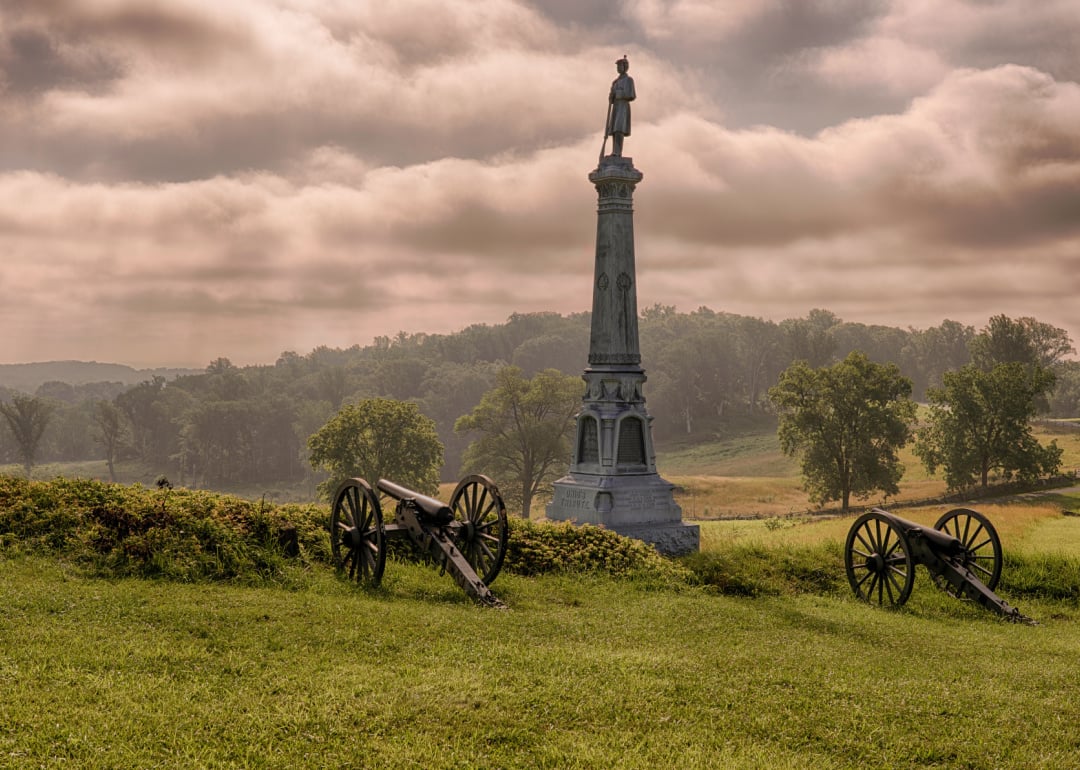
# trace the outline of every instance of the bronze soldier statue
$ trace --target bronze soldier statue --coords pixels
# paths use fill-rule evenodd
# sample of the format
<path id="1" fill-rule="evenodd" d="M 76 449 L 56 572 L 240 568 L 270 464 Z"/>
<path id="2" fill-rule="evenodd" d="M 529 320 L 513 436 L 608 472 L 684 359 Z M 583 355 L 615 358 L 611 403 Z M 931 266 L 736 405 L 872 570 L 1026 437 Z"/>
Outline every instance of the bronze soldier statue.
<path id="1" fill-rule="evenodd" d="M 605 136 L 612 136 L 612 156 L 621 157 L 622 153 L 623 137 L 631 135 L 631 117 L 630 102 L 636 98 L 634 81 L 627 73 L 629 66 L 628 59 L 624 56 L 616 62 L 617 70 L 619 74 L 612 84 L 609 96 L 609 113 Z"/>

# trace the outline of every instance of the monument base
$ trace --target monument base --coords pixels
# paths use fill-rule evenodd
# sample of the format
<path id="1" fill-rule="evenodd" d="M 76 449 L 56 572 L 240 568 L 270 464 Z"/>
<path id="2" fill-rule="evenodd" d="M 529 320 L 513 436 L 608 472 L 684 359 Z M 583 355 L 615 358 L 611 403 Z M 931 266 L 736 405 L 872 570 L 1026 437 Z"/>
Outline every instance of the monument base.
<path id="1" fill-rule="evenodd" d="M 680 556 L 700 551 L 700 531 L 698 525 L 681 522 L 662 524 L 642 525 L 631 527 L 612 527 L 613 531 L 623 536 L 641 540 L 653 546 L 658 552 L 667 556 Z"/>
<path id="2" fill-rule="evenodd" d="M 580 524 L 599 525 L 623 535 L 648 542 L 666 555 L 681 555 L 699 550 L 699 526 L 682 523 L 682 508 L 673 500 L 673 485 L 654 473 L 635 475 L 600 475 L 572 472 L 554 483 L 554 497 L 545 509 L 549 520 L 568 520 Z"/>

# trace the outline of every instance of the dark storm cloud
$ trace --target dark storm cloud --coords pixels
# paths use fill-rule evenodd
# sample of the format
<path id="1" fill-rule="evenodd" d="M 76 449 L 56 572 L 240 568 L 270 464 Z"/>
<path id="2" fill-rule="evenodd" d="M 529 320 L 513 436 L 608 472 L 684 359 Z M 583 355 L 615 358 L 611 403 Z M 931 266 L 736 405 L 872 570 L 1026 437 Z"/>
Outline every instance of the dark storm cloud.
<path id="1" fill-rule="evenodd" d="M 55 88 L 74 88 L 94 91 L 120 75 L 118 64 L 92 55 L 86 56 L 76 51 L 65 50 L 44 32 L 32 28 L 13 30 L 0 38 L 0 93 L 7 99 L 27 98 Z"/>

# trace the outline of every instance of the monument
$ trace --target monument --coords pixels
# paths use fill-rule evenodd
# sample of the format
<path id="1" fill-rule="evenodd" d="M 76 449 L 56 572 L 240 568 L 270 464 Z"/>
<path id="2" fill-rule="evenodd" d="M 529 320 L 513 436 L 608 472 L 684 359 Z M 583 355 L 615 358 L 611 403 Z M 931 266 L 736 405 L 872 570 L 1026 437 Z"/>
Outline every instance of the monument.
<path id="1" fill-rule="evenodd" d="M 622 155 L 624 137 L 631 134 L 630 103 L 637 97 L 625 56 L 616 63 L 619 76 L 612 84 L 604 139 L 597 168 L 587 176 L 598 192 L 598 213 L 589 357 L 583 376 L 586 385 L 583 406 L 576 419 L 576 433 L 569 474 L 555 482 L 553 498 L 545 512 L 549 519 L 596 524 L 654 545 L 662 553 L 677 555 L 699 549 L 699 527 L 682 522 L 682 511 L 673 498 L 673 485 L 657 474 L 649 415 L 641 389 L 646 380 L 639 349 L 632 195 L 643 174 L 635 168 L 631 158 Z M 604 155 L 608 136 L 612 137 L 612 154 Z"/>

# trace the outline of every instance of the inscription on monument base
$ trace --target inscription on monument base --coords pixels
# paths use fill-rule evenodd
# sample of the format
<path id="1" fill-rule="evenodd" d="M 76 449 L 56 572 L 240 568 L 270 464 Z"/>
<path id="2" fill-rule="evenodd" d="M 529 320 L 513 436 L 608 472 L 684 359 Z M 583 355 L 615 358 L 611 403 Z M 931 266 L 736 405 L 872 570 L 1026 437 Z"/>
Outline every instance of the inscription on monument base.
<path id="1" fill-rule="evenodd" d="M 591 490 L 562 487 L 556 487 L 551 504 L 562 510 L 579 511 L 593 511 L 592 503 L 595 492 Z"/>
<path id="2" fill-rule="evenodd" d="M 649 510 L 670 504 L 670 493 L 663 498 L 660 498 L 651 491 L 638 491 L 634 490 L 627 493 L 622 496 L 620 501 L 623 507 L 629 511 L 638 511 Z"/>

